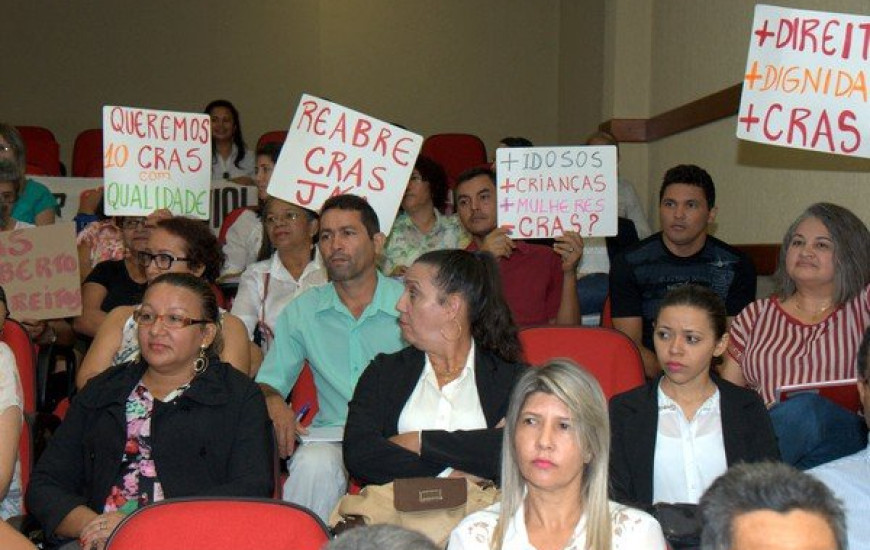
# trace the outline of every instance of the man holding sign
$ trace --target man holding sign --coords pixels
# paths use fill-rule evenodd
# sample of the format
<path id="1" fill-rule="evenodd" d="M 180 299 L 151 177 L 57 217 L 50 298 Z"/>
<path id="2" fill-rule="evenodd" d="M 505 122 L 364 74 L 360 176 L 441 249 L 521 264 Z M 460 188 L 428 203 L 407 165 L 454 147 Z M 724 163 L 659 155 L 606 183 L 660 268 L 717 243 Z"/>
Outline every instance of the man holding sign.
<path id="1" fill-rule="evenodd" d="M 458 177 L 454 193 L 459 217 L 464 228 L 472 237 L 472 242 L 467 249 L 490 252 L 498 259 L 504 294 L 517 325 L 526 326 L 550 323 L 564 325 L 580 324 L 580 308 L 577 300 L 574 271 L 583 254 L 583 240 L 577 232 L 569 231 L 556 237 L 553 249 L 514 240 L 510 237 L 511 229 L 497 226 L 496 178 L 493 171 L 486 167 L 470 169 Z"/>

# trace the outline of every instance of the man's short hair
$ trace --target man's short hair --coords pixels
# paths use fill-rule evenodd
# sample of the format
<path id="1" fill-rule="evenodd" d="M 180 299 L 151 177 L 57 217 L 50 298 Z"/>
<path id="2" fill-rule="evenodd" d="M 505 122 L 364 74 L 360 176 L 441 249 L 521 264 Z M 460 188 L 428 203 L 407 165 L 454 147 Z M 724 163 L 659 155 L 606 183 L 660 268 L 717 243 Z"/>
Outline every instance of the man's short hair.
<path id="1" fill-rule="evenodd" d="M 372 207 L 364 198 L 351 194 L 344 194 L 329 198 L 323 205 L 320 212 L 321 219 L 326 212 L 332 209 L 356 211 L 360 213 L 361 220 L 370 238 L 380 232 L 380 228 L 378 216 Z"/>
<path id="2" fill-rule="evenodd" d="M 463 183 L 481 175 L 485 175 L 491 179 L 494 187 L 496 187 L 496 174 L 494 170 L 487 165 L 482 165 L 465 170 L 457 176 L 455 185 L 453 189 L 453 194 L 454 204 L 458 204 L 457 197 L 458 188 Z"/>
<path id="3" fill-rule="evenodd" d="M 421 533 L 390 524 L 375 525 L 356 527 L 342 533 L 326 546 L 324 550 L 438 550 L 437 546 L 429 539 Z"/>
<path id="4" fill-rule="evenodd" d="M 709 210 L 715 206 L 715 188 L 713 180 L 707 171 L 695 165 L 678 165 L 671 168 L 665 173 L 660 190 L 659 199 L 660 203 L 667 187 L 673 184 L 685 184 L 699 187 L 703 190 Z"/>
<path id="5" fill-rule="evenodd" d="M 732 546 L 735 519 L 742 514 L 764 510 L 768 510 L 783 514 L 795 510 L 800 510 L 818 515 L 826 521 L 835 537 L 838 550 L 846 548 L 846 536 L 845 515 L 838 501 L 821 481 L 784 463 L 763 462 L 751 464 L 738 464 L 714 481 L 701 498 L 700 507 L 702 525 L 701 550 L 729 550 Z"/>

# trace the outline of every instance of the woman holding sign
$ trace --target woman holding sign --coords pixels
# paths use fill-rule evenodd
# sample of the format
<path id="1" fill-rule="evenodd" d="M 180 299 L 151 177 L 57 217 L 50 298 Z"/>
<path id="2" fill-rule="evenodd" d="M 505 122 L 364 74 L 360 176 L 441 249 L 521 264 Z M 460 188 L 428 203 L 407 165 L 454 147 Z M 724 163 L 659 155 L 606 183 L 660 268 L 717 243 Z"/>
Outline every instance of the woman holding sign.
<path id="1" fill-rule="evenodd" d="M 232 103 L 226 100 L 214 100 L 207 105 L 204 112 L 211 116 L 212 146 L 212 180 L 219 179 L 229 180 L 242 185 L 253 185 L 254 164 L 253 159 L 247 150 L 242 134 L 240 120 L 238 111 Z"/>
<path id="2" fill-rule="evenodd" d="M 801 468 L 808 468 L 860 450 L 866 445 L 866 427 L 858 416 L 817 395 L 802 394 L 778 404 L 777 390 L 786 385 L 815 383 L 855 378 L 857 352 L 864 332 L 870 323 L 870 233 L 862 221 L 846 208 L 828 203 L 816 203 L 806 209 L 791 226 L 783 239 L 777 272 L 779 290 L 773 296 L 751 303 L 734 320 L 730 328 L 730 341 L 721 376 L 737 384 L 754 388 L 768 405 L 784 461 Z"/>
<path id="3" fill-rule="evenodd" d="M 150 234 L 147 247 L 137 254 L 138 261 L 144 268 L 149 283 L 163 273 L 172 272 L 190 273 L 203 279 L 212 285 L 217 277 L 224 257 L 218 242 L 206 223 L 185 217 L 173 217 L 160 220 Z M 120 306 L 112 310 L 99 328 L 76 376 L 78 388 L 83 387 L 88 380 L 112 366 L 135 359 L 140 352 L 134 315 L 139 306 Z M 250 344 L 245 327 L 237 317 L 222 310 L 220 322 L 226 345 L 220 355 L 221 359 L 247 375 L 250 369 Z"/>

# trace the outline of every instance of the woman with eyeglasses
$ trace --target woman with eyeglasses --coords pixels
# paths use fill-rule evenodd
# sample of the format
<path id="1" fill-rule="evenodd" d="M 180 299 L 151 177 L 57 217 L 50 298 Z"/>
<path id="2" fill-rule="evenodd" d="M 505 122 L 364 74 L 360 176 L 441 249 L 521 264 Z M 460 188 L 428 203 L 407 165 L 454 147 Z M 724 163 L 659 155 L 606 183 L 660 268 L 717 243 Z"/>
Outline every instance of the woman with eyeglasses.
<path id="1" fill-rule="evenodd" d="M 262 393 L 254 382 L 218 358 L 222 343 L 220 314 L 215 295 L 206 280 L 188 273 L 164 273 L 153 280 L 134 316 L 141 354 L 134 360 L 112 368 L 98 376 L 79 393 L 34 470 L 26 496 L 28 510 L 40 521 L 50 542 L 69 544 L 69 548 L 102 549 L 114 528 L 133 510 L 164 499 L 194 496 L 224 496 L 269 497 L 273 487 L 273 455 L 272 430 Z"/>
<path id="2" fill-rule="evenodd" d="M 4 123 L 0 123 L 0 160 L 10 161 L 18 169 L 17 188 L 17 194 L 12 213 L 12 217 L 21 222 L 33 225 L 46 225 L 54 223 L 57 209 L 57 202 L 54 196 L 46 186 L 32 179 L 26 178 L 25 173 L 27 169 L 25 144 L 19 132 L 14 126 Z"/>
<path id="3" fill-rule="evenodd" d="M 147 281 L 144 267 L 138 262 L 138 253 L 147 247 L 149 231 L 144 217 L 119 217 L 114 221 L 121 232 L 125 255 L 124 259 L 108 260 L 96 264 L 84 281 L 82 287 L 82 314 L 73 321 L 73 327 L 77 333 L 87 337 L 93 337 L 107 316 L 115 307 L 139 304 L 146 288 Z"/>
<path id="4" fill-rule="evenodd" d="M 380 267 L 384 274 L 395 277 L 401 277 L 412 263 L 422 254 L 434 250 L 465 248 L 470 242 L 470 236 L 465 232 L 456 216 L 449 216 L 445 214 L 448 193 L 447 176 L 443 168 L 433 160 L 421 154 L 416 161 L 401 203 L 401 212 L 394 223 L 384 248 L 384 252 Z"/>
<path id="5" fill-rule="evenodd" d="M 315 213 L 280 199 L 272 197 L 266 201 L 262 222 L 263 240 L 257 262 L 249 266 L 241 276 L 239 288 L 231 310 L 246 326 L 249 337 L 260 346 L 264 356 L 273 338 L 273 328 L 279 313 L 296 296 L 310 287 L 325 284 L 328 280 L 326 271 L 316 254 L 314 238 L 318 230 L 318 221 Z"/>
<path id="6" fill-rule="evenodd" d="M 136 255 L 149 283 L 165 272 L 191 273 L 213 285 L 218 275 L 224 257 L 216 238 L 205 223 L 185 217 L 172 217 L 159 220 L 150 233 L 147 246 Z M 141 352 L 133 316 L 136 306 L 121 306 L 112 310 L 100 326 L 76 376 L 77 387 L 82 388 L 89 379 L 106 370 L 111 366 L 133 360 Z M 223 311 L 220 319 L 225 345 L 220 355 L 221 359 L 247 375 L 250 369 L 250 344 L 245 327 L 237 317 Z"/>

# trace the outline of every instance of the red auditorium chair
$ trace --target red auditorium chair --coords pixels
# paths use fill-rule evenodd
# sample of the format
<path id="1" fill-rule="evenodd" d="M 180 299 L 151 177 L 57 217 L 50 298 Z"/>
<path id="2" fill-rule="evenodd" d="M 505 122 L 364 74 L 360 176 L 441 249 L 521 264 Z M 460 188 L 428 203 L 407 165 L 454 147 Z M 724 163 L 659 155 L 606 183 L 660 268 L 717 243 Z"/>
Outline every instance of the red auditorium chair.
<path id="1" fill-rule="evenodd" d="M 486 149 L 482 140 L 475 135 L 458 133 L 433 134 L 425 139 L 420 153 L 438 162 L 446 171 L 450 188 L 454 187 L 457 176 L 466 170 L 487 163 Z"/>
<path id="2" fill-rule="evenodd" d="M 286 140 L 288 132 L 286 131 L 271 131 L 263 134 L 259 139 L 257 143 L 257 149 L 268 143 L 276 143 L 283 144 Z"/>
<path id="3" fill-rule="evenodd" d="M 26 170 L 27 174 L 51 176 L 61 176 L 60 146 L 52 132 L 46 128 L 35 126 L 16 126 L 25 144 L 27 165 Z"/>
<path id="4" fill-rule="evenodd" d="M 330 539 L 327 528 L 320 519 L 306 508 L 290 503 L 272 499 L 203 497 L 165 500 L 136 510 L 122 521 L 107 541 L 106 550 L 151 550 L 161 548 L 199 548 L 244 550 L 248 549 L 299 550 L 320 550 Z"/>
<path id="5" fill-rule="evenodd" d="M 594 375 L 601 385 L 606 398 L 642 385 L 645 381 L 642 359 L 636 346 L 629 338 L 617 330 L 594 327 L 548 326 L 524 328 L 518 334 L 528 363 L 538 366 L 553 358 L 568 358 L 583 366 Z"/>
<path id="6" fill-rule="evenodd" d="M 74 144 L 72 166 L 72 177 L 103 177 L 103 133 L 102 129 L 89 129 L 81 132 L 77 136 Z"/>

